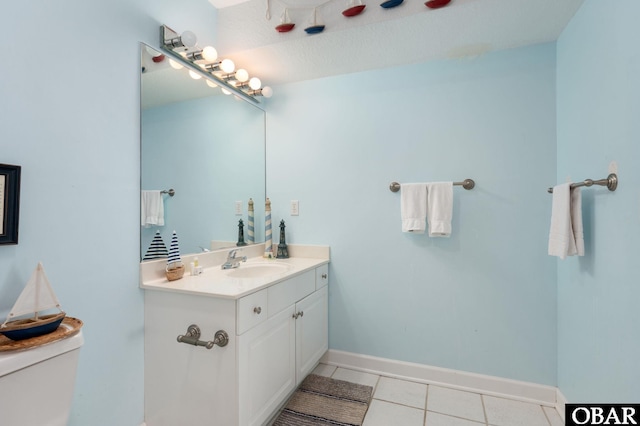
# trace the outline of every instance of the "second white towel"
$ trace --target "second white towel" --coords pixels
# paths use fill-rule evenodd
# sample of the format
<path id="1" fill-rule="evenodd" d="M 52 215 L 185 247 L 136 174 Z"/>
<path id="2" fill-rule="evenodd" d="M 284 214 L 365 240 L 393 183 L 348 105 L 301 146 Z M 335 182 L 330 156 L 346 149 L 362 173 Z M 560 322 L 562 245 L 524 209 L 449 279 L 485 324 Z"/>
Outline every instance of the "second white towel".
<path id="1" fill-rule="evenodd" d="M 453 190 L 453 182 L 436 182 L 427 184 L 427 218 L 429 233 L 429 237 L 450 237 L 452 230 Z"/>
<path id="2" fill-rule="evenodd" d="M 551 222 L 549 237 L 548 254 L 554 256 L 564 259 L 568 256 L 576 255 L 580 256 L 584 256 L 584 243 L 581 204 L 581 195 L 580 188 L 570 189 L 570 182 L 553 187 L 553 192 Z"/>
<path id="3" fill-rule="evenodd" d="M 141 193 L 141 226 L 147 227 L 156 226 L 164 226 L 164 206 L 161 191 L 157 190 L 147 191 L 143 190 Z"/>

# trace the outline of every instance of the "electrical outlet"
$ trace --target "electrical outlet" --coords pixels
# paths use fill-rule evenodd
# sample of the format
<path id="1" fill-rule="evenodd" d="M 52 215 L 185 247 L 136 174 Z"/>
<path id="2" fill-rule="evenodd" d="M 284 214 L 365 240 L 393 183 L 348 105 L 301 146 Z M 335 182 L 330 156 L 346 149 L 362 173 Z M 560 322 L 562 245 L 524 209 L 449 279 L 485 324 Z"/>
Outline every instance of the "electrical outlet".
<path id="1" fill-rule="evenodd" d="M 236 201 L 235 204 L 235 215 L 242 215 L 242 201 Z"/>
<path id="2" fill-rule="evenodd" d="M 291 216 L 298 216 L 299 214 L 299 201 L 297 200 L 291 200 L 290 212 Z"/>

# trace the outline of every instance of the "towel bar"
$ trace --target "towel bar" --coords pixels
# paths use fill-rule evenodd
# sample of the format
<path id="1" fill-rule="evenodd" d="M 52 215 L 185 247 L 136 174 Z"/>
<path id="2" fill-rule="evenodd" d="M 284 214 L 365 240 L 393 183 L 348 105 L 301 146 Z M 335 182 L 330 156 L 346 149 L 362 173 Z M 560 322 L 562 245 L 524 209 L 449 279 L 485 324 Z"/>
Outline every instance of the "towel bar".
<path id="1" fill-rule="evenodd" d="M 229 340 L 228 334 L 224 330 L 220 330 L 215 333 L 214 341 L 205 341 L 199 340 L 201 335 L 200 329 L 197 325 L 193 324 L 188 327 L 187 333 L 184 335 L 179 335 L 177 338 L 177 342 L 189 344 L 196 346 L 203 346 L 209 349 L 213 348 L 215 344 L 216 345 L 223 347 L 227 345 Z"/>
<path id="2" fill-rule="evenodd" d="M 161 193 L 162 194 L 167 194 L 172 197 L 175 195 L 175 190 L 171 188 L 171 189 L 166 190 L 162 190 Z"/>
<path id="3" fill-rule="evenodd" d="M 473 189 L 475 186 L 475 181 L 471 179 L 465 179 L 464 181 L 460 182 L 453 182 L 454 187 L 455 186 L 462 186 L 464 189 L 469 190 Z M 392 182 L 389 186 L 390 191 L 393 192 L 397 192 L 401 189 L 401 184 L 397 182 Z"/>
<path id="4" fill-rule="evenodd" d="M 587 179 L 581 182 L 571 184 L 570 188 L 582 187 L 584 186 L 589 187 L 593 185 L 607 186 L 610 191 L 614 191 L 617 189 L 618 179 L 616 173 L 610 173 L 607 178 L 598 180 Z M 548 188 L 548 193 L 553 193 L 553 188 Z"/>

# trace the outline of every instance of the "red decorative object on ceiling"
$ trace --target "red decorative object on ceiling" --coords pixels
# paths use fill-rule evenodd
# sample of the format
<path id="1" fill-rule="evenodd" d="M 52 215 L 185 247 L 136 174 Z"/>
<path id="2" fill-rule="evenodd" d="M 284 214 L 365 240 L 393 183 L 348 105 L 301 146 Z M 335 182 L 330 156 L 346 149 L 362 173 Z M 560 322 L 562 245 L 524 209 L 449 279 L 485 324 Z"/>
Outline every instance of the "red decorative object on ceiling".
<path id="1" fill-rule="evenodd" d="M 367 5 L 357 5 L 348 8 L 343 11 L 342 14 L 346 17 L 351 17 L 356 16 L 362 13 Z"/>
<path id="2" fill-rule="evenodd" d="M 451 0 L 430 0 L 426 2 L 425 3 L 426 6 L 432 9 L 435 9 L 443 7 L 449 4 Z"/>
<path id="3" fill-rule="evenodd" d="M 308 34 L 317 34 L 323 32 L 325 28 L 324 24 L 317 22 L 316 15 L 317 9 L 335 0 L 318 0 L 319 3 L 312 7 L 295 7 L 283 0 L 279 1 L 286 7 L 281 18 L 281 23 L 275 27 L 276 31 L 280 33 L 291 32 L 294 28 L 296 24 L 290 21 L 288 10 L 289 7 L 301 10 L 308 10 L 313 9 L 313 22 L 303 29 Z M 349 0 L 349 6 L 341 12 L 344 17 L 351 18 L 360 15 L 365 10 L 366 5 L 362 4 L 362 0 Z M 437 9 L 447 6 L 452 0 L 427 0 L 424 5 L 431 9 Z M 404 0 L 385 0 L 379 5 L 384 9 L 391 9 L 401 5 Z M 270 0 L 267 0 L 267 4 L 266 19 L 270 20 Z"/>

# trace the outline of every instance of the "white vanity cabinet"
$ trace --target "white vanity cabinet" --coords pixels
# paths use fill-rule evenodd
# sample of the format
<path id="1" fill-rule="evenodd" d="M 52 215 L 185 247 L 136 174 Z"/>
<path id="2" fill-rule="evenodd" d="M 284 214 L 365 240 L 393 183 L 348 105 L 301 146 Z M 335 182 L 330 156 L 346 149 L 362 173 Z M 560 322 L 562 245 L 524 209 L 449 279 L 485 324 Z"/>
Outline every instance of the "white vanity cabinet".
<path id="1" fill-rule="evenodd" d="M 239 426 L 262 426 L 274 415 L 306 375 L 310 373 L 328 348 L 328 266 L 326 261 L 317 266 L 313 266 L 272 284 L 261 286 L 257 291 L 234 298 L 181 292 L 151 290 L 145 292 L 145 421 L 148 426 L 202 425 Z M 211 349 L 177 342 L 178 334 L 184 335 L 191 324 L 197 324 L 202 332 L 202 340 L 212 340 L 216 331 L 223 328 L 229 335 L 228 345 L 224 347 L 215 346 Z M 185 281 L 184 285 L 196 286 Z"/>
<path id="2" fill-rule="evenodd" d="M 238 336 L 238 360 L 240 425 L 259 426 L 267 421 L 302 380 L 313 369 L 328 347 L 328 289 L 325 282 L 316 282 L 317 270 L 323 270 L 326 276 L 327 264 L 275 285 L 267 289 L 267 316 L 258 325 Z M 264 315 L 264 307 L 245 303 L 241 298 L 238 306 L 245 305 L 244 309 L 257 315 Z M 239 320 L 239 331 L 244 331 L 244 327 Z M 240 309 L 238 313 L 240 319 L 244 312 Z"/>

